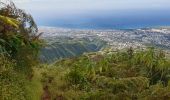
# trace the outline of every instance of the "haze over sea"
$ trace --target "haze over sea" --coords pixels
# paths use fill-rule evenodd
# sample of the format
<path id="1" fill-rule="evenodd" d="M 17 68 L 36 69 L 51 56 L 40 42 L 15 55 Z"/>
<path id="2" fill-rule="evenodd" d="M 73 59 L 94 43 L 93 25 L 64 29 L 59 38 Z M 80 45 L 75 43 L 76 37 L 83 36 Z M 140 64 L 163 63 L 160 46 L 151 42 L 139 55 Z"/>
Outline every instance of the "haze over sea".
<path id="1" fill-rule="evenodd" d="M 140 28 L 153 27 L 166 26 L 170 26 L 170 0 L 21 0 L 14 0 L 19 7 L 24 9 L 28 12 L 30 12 L 39 26 L 43 26 L 62 27 L 69 28 L 90 29 L 127 29 Z"/>
<path id="2" fill-rule="evenodd" d="M 38 18 L 36 19 L 39 23 L 37 24 L 41 25 L 50 26 L 63 27 L 70 28 L 95 29 L 122 29 L 141 28 L 150 27 L 169 26 L 170 24 L 170 13 L 167 13 L 170 12 L 170 11 L 165 11 L 167 12 L 161 10 L 158 11 L 152 10 L 148 11 L 128 11 L 116 12 L 112 11 L 106 12 L 102 12 L 90 14 L 82 15 L 73 15 L 65 16 L 61 18 L 51 18 L 46 21 L 46 20 L 48 19 L 44 18 L 42 19 L 45 20 L 45 22 L 41 22 Z"/>

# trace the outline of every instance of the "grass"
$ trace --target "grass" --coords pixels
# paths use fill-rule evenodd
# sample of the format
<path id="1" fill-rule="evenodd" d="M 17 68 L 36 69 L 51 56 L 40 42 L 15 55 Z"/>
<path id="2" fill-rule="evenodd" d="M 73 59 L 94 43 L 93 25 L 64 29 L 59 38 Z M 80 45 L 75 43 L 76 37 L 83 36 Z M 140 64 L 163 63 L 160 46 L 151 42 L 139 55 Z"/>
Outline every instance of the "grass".
<path id="1" fill-rule="evenodd" d="M 41 77 L 42 79 L 41 74 L 41 69 L 35 68 L 34 69 L 34 76 L 31 81 L 29 81 L 27 86 L 26 87 L 26 91 L 27 89 L 28 93 L 31 93 L 27 95 L 29 95 L 29 100 L 41 100 L 41 97 L 43 93 L 43 86 L 41 82 Z"/>
<path id="2" fill-rule="evenodd" d="M 68 100 L 72 99 L 77 100 L 83 99 L 84 100 L 104 100 L 102 99 L 111 100 L 113 99 L 118 100 L 123 100 L 121 99 L 128 100 L 135 99 L 135 98 L 143 100 L 154 100 L 158 96 L 159 100 L 165 98 L 169 98 L 168 95 L 170 92 L 168 83 L 169 79 L 168 77 L 170 72 L 170 63 L 169 59 L 163 58 L 165 57 L 162 51 L 156 51 L 153 49 L 149 49 L 145 51 L 139 51 L 133 52 L 127 51 L 122 51 L 113 53 L 107 52 L 86 54 L 82 56 L 69 59 L 64 59 L 56 62 L 56 63 L 49 65 L 44 65 L 46 66 L 41 68 L 44 69 L 42 77 L 43 84 L 48 85 L 52 100 L 53 99 L 61 99 Z M 50 78 L 53 80 L 49 83 Z M 160 96 L 159 94 L 160 91 Z"/>
<path id="3" fill-rule="evenodd" d="M 37 66 L 33 68 L 34 76 L 31 81 L 23 79 L 21 82 L 25 81 L 23 87 L 21 88 L 26 95 L 28 100 L 40 100 L 44 92 L 43 87 L 47 86 L 49 91 L 49 95 L 51 99 L 64 100 L 104 100 L 102 99 L 109 100 L 141 100 L 166 100 L 170 99 L 169 95 L 170 93 L 170 60 L 166 58 L 163 52 L 156 51 L 153 49 L 147 49 L 149 50 L 141 51 L 131 52 L 131 50 L 111 53 L 109 52 L 104 52 L 85 54 L 79 57 L 71 58 L 60 60 L 52 64 L 44 64 Z M 19 86 L 14 89 L 20 90 Z M 23 90 L 24 86 L 26 90 Z M 12 87 L 8 90 L 13 89 Z M 18 83 L 15 81 L 16 85 Z"/>

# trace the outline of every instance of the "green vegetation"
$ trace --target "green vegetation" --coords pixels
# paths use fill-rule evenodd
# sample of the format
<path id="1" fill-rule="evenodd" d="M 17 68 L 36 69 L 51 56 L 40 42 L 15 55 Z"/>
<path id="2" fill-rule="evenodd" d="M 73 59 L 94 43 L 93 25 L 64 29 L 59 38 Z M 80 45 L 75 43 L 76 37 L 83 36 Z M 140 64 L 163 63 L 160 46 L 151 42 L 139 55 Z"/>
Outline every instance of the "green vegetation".
<path id="1" fill-rule="evenodd" d="M 2 2 L 0 2 L 0 99 L 3 100 L 36 100 L 34 95 L 31 94 L 36 94 L 35 92 L 30 89 L 41 90 L 43 89 L 38 89 L 41 87 L 36 86 L 37 81 L 37 79 L 35 83 L 33 80 L 33 66 L 37 65 L 38 63 L 38 54 L 40 47 L 41 42 L 39 39 L 39 35 L 36 35 L 37 29 L 37 27 L 34 21 L 30 15 L 25 13 L 23 10 L 16 8 L 14 4 L 13 3 L 9 1 L 9 5 Z M 41 98 L 40 97 L 37 92 L 37 97 Z"/>
<path id="2" fill-rule="evenodd" d="M 40 78 L 38 72 L 36 73 L 32 79 L 33 80 L 29 80 L 26 75 L 20 72 L 16 71 L 15 66 L 17 66 L 16 63 L 12 62 L 10 62 L 12 61 L 1 57 L 0 60 L 0 92 L 0 99 L 3 100 L 40 100 L 40 99 L 42 92 L 42 87 L 40 82 Z"/>
<path id="3" fill-rule="evenodd" d="M 124 50 L 115 52 L 109 51 L 104 51 L 84 54 L 84 55 L 77 57 L 69 58 L 60 60 L 53 64 L 47 65 L 45 64 L 39 65 L 38 61 L 39 55 L 39 51 L 42 43 L 37 34 L 37 28 L 32 17 L 21 10 L 16 8 L 12 2 L 8 6 L 0 2 L 4 7 L 0 9 L 0 100 L 69 100 L 138 100 L 170 100 L 170 60 L 163 51 L 152 48 L 144 50 L 135 50 L 135 51 L 131 48 L 125 51 Z M 86 42 L 90 40 L 79 40 L 79 44 L 73 41 L 66 41 L 72 45 L 66 45 L 65 43 L 66 47 L 62 44 L 56 42 L 56 48 L 63 48 L 56 51 L 60 55 L 66 55 L 61 51 L 66 51 L 67 47 L 71 48 L 69 52 L 77 52 L 76 50 L 84 51 L 86 49 L 90 51 L 94 49 L 97 50 L 106 44 L 105 43 L 97 40 L 92 41 L 92 44 Z M 79 50 L 83 48 L 84 50 Z"/>
<path id="4" fill-rule="evenodd" d="M 40 58 L 43 63 L 46 63 L 53 62 L 59 59 L 73 57 L 82 55 L 84 53 L 91 52 L 95 52 L 100 50 L 105 47 L 106 47 L 107 43 L 104 41 L 100 39 L 95 38 L 91 40 L 87 38 L 75 39 L 67 37 L 55 37 L 57 38 L 47 39 L 47 43 L 48 43 L 46 47 L 41 50 L 41 54 Z"/>
<path id="5" fill-rule="evenodd" d="M 45 68 L 47 70 L 42 73 L 43 77 L 42 82 L 49 87 L 50 92 L 53 99 L 57 99 L 61 98 L 65 100 L 70 99 L 75 99 L 77 100 L 81 99 L 94 100 L 104 100 L 102 99 L 111 100 L 115 99 L 118 100 L 136 100 L 140 99 L 145 100 L 169 100 L 170 98 L 169 93 L 170 95 L 170 86 L 169 82 L 170 78 L 170 60 L 165 58 L 165 55 L 163 51 L 157 51 L 152 48 L 142 51 L 138 51 L 134 52 L 131 48 L 127 52 L 103 53 L 105 54 L 100 53 L 96 53 L 88 54 L 72 59 L 65 59 L 57 62 L 49 67 Z"/>

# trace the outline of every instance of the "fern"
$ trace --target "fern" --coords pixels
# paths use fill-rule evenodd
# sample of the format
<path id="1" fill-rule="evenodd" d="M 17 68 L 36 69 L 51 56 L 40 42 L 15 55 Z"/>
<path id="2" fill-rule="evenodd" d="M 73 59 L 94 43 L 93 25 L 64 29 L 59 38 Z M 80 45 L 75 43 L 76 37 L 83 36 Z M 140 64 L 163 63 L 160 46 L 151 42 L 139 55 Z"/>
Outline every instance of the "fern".
<path id="1" fill-rule="evenodd" d="M 3 25 L 8 25 L 14 27 L 18 29 L 19 28 L 19 24 L 20 24 L 17 20 L 12 18 L 0 15 L 0 20 Z M 2 25 L 1 28 L 2 30 Z"/>

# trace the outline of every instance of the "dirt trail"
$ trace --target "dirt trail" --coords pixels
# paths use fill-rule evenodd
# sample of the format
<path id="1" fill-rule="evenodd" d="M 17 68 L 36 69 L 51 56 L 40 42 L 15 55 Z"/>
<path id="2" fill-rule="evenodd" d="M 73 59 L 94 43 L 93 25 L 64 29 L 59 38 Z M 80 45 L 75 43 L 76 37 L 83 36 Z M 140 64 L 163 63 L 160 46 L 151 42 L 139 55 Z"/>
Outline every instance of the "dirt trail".
<path id="1" fill-rule="evenodd" d="M 52 100 L 52 97 L 51 98 L 51 94 L 49 90 L 49 86 L 47 85 L 51 84 L 54 78 L 52 77 L 48 77 L 47 83 L 43 86 L 43 93 L 41 97 L 41 100 Z M 55 99 L 53 99 L 54 100 L 64 100 L 63 96 L 61 95 L 57 96 L 56 95 Z"/>
<path id="2" fill-rule="evenodd" d="M 51 95 L 49 91 L 49 90 L 47 85 L 43 87 L 43 93 L 41 97 L 41 100 L 51 100 L 51 96 L 49 95 Z"/>

